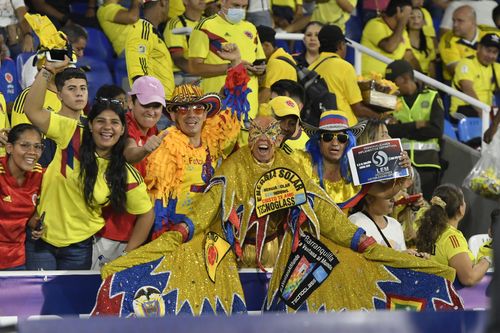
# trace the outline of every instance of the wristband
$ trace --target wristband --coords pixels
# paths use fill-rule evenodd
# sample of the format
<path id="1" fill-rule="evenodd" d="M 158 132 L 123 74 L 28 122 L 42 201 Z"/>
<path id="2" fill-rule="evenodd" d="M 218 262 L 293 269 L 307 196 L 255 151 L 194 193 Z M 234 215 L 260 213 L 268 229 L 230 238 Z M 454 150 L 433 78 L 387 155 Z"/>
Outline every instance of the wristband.
<path id="1" fill-rule="evenodd" d="M 376 243 L 376 241 L 373 237 L 369 236 L 371 237 L 366 237 L 364 241 L 359 244 L 358 249 L 358 253 L 362 253 L 370 246 Z"/>

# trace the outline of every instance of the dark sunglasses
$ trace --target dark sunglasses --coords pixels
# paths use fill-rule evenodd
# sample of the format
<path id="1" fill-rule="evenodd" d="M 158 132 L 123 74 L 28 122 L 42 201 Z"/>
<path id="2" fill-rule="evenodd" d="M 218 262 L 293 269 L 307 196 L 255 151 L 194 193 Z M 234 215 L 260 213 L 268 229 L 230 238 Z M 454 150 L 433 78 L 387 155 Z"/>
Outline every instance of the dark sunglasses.
<path id="1" fill-rule="evenodd" d="M 120 106 L 122 109 L 124 106 L 124 105 L 123 101 L 116 99 L 110 99 L 102 97 L 96 98 L 96 100 L 99 103 L 104 103 L 116 105 Z"/>
<path id="2" fill-rule="evenodd" d="M 329 142 L 333 140 L 335 138 L 337 138 L 338 142 L 343 144 L 348 142 L 349 138 L 347 134 L 343 133 L 332 133 L 328 132 L 326 133 L 322 133 L 321 136 L 321 140 L 325 142 Z"/>

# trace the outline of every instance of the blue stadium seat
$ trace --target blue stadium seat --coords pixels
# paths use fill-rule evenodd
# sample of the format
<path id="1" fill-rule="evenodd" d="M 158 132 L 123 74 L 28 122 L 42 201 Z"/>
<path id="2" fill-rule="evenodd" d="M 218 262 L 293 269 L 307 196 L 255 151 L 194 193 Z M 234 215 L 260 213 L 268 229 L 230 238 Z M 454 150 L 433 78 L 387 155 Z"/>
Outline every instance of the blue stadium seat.
<path id="1" fill-rule="evenodd" d="M 346 37 L 357 42 L 360 42 L 363 28 L 363 24 L 362 21 L 361 16 L 357 15 L 351 15 L 349 19 L 346 23 Z"/>
<path id="2" fill-rule="evenodd" d="M 457 131 L 456 129 L 451 122 L 447 119 L 445 119 L 444 122 L 444 135 L 446 135 L 451 138 L 455 140 L 458 140 L 457 134 L 456 131 Z"/>
<path id="3" fill-rule="evenodd" d="M 35 53 L 33 52 L 23 52 L 18 55 L 16 59 L 16 68 L 18 80 L 20 85 L 21 85 L 22 79 L 22 69 L 24 64 L 25 64 L 29 57 L 30 57 Z"/>
<path id="4" fill-rule="evenodd" d="M 461 142 L 467 143 L 474 139 L 481 138 L 482 134 L 482 122 L 481 118 L 477 117 L 468 117 L 461 120 L 458 125 L 458 137 Z"/>
<path id="5" fill-rule="evenodd" d="M 110 72 L 107 64 L 102 60 L 86 56 L 79 58 L 77 65 L 78 67 L 82 67 L 86 66 L 89 71 L 86 72 L 88 83 L 88 97 L 91 105 L 95 97 L 97 91 L 102 85 L 107 84 L 113 84 L 113 78 Z"/>
<path id="6" fill-rule="evenodd" d="M 120 58 L 118 58 L 114 63 L 113 70 L 114 76 L 113 74 L 115 86 L 116 85 L 125 89 L 123 83 L 124 79 L 128 77 L 127 73 L 126 62 L 124 57 Z"/>
<path id="7" fill-rule="evenodd" d="M 114 60 L 114 52 L 111 44 L 105 35 L 101 30 L 94 28 L 86 27 L 88 34 L 88 38 L 87 45 L 84 51 L 84 55 L 102 60 L 111 65 Z"/>
<path id="8" fill-rule="evenodd" d="M 73 13 L 84 16 L 85 15 L 88 8 L 88 3 L 86 2 L 71 2 L 70 5 L 70 12 Z"/>

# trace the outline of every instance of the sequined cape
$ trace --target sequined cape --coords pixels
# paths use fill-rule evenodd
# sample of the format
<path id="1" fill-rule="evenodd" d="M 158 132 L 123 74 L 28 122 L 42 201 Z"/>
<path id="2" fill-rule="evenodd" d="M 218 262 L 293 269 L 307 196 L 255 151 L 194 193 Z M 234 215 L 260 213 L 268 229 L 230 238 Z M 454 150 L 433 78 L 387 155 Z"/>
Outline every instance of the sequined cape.
<path id="1" fill-rule="evenodd" d="M 369 247 L 362 255 L 350 249 L 353 236 L 359 232 L 358 228 L 350 222 L 327 194 L 286 154 L 278 151 L 271 166 L 257 165 L 251 155 L 248 147 L 243 147 L 228 158 L 218 170 L 209 185 L 205 194 L 197 203 L 197 208 L 191 218 L 195 225 L 195 235 L 191 241 L 180 245 L 179 234 L 169 231 L 156 240 L 105 266 L 103 270 L 103 276 L 118 272 L 106 278 L 101 287 L 93 314 L 118 314 L 124 316 L 135 315 L 131 304 L 138 289 L 155 281 L 156 288 L 161 291 L 165 304 L 169 305 L 167 313 L 190 313 L 195 315 L 212 312 L 229 314 L 244 311 L 244 297 L 237 271 L 237 256 L 231 250 L 223 259 L 217 269 L 215 284 L 209 280 L 205 267 L 203 243 L 206 231 L 214 231 L 228 239 L 231 229 L 234 239 L 232 244 L 244 244 L 254 208 L 253 194 L 255 183 L 265 172 L 278 167 L 293 169 L 303 180 L 310 200 L 300 206 L 300 210 L 307 215 L 308 221 L 302 225 L 302 230 L 308 231 L 331 249 L 340 262 L 321 286 L 311 294 L 301 309 L 315 312 L 323 310 L 328 311 L 386 308 L 396 308 L 405 302 L 417 305 L 416 309 L 437 309 L 449 307 L 461 307 L 461 302 L 449 282 L 455 278 L 455 271 L 451 268 L 418 258 L 375 244 Z M 292 229 L 287 227 L 269 286 L 265 310 L 291 311 L 280 300 L 277 292 L 280 279 L 291 251 L 294 234 Z M 227 223 L 235 211 L 239 211 L 239 227 Z"/>

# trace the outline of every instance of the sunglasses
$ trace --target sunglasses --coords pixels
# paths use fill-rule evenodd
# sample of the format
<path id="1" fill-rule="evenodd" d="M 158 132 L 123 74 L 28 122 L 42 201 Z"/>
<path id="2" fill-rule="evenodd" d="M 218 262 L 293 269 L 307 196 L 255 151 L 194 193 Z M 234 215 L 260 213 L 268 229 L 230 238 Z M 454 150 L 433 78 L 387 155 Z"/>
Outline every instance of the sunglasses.
<path id="1" fill-rule="evenodd" d="M 124 107 L 124 103 L 122 100 L 114 99 L 110 99 L 102 97 L 98 97 L 100 98 L 96 98 L 96 101 L 100 103 L 105 103 L 109 105 L 110 104 L 119 106 L 122 108 Z"/>
<path id="2" fill-rule="evenodd" d="M 174 111 L 182 115 L 186 115 L 190 109 L 191 110 L 197 115 L 200 115 L 204 113 L 206 110 L 205 105 L 201 104 L 193 104 L 189 105 L 183 105 L 177 106 Z"/>
<path id="3" fill-rule="evenodd" d="M 16 142 L 21 148 L 24 151 L 31 151 L 32 149 L 33 148 L 35 152 L 39 152 L 39 153 L 43 151 L 45 147 L 44 144 L 40 143 L 35 143 L 35 144 L 27 142 Z"/>
<path id="4" fill-rule="evenodd" d="M 337 138 L 338 142 L 343 144 L 348 142 L 349 138 L 347 134 L 343 133 L 322 133 L 321 136 L 321 140 L 325 142 L 330 142 L 335 138 Z"/>

